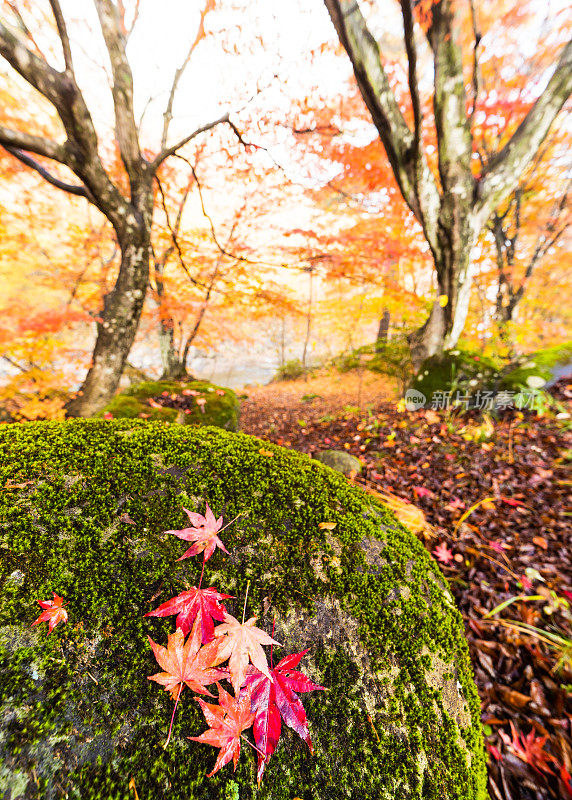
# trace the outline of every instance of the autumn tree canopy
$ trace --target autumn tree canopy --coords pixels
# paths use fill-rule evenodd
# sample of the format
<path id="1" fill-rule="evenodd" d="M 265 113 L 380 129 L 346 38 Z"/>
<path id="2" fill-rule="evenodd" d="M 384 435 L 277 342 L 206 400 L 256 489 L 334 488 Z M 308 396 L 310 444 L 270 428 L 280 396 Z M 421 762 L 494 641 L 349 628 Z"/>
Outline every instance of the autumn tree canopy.
<path id="1" fill-rule="evenodd" d="M 98 208 L 112 225 L 121 254 L 121 262 L 116 282 L 111 292 L 106 295 L 97 330 L 97 338 L 91 366 L 78 396 L 68 409 L 71 414 L 88 415 L 99 409 L 114 393 L 136 333 L 149 281 L 149 263 L 156 174 L 165 161 L 198 136 L 222 124 L 231 124 L 228 113 L 209 121 L 175 141 L 169 137 L 175 96 L 183 73 L 203 33 L 204 16 L 215 5 L 209 0 L 204 4 L 195 37 L 191 39 L 187 55 L 174 77 L 165 107 L 159 147 L 153 154 L 142 148 L 134 108 L 133 77 L 126 50 L 128 39 L 139 10 L 139 3 L 135 4 L 129 21 L 123 3 L 116 5 L 110 0 L 95 0 L 97 18 L 110 66 L 110 79 L 115 121 L 114 140 L 105 143 L 108 151 L 118 150 L 118 172 L 114 172 L 102 155 L 96 124 L 76 77 L 72 42 L 59 0 L 50 0 L 49 5 L 54 19 L 43 21 L 55 26 L 60 52 L 48 58 L 39 48 L 15 3 L 3 3 L 8 17 L 0 18 L 0 54 L 18 75 L 38 92 L 57 116 L 60 129 L 53 137 L 27 129 L 28 125 L 0 126 L 0 144 L 19 161 L 37 172 L 52 185 L 68 193 L 82 197 Z M 54 165 L 68 168 L 76 180 L 68 180 L 52 169 Z M 62 63 L 63 68 L 52 67 L 52 61 Z"/>
<path id="2" fill-rule="evenodd" d="M 480 168 L 475 167 L 475 127 L 479 105 L 479 48 L 486 31 L 481 30 L 475 3 L 463 3 L 452 0 L 428 0 L 424 3 L 400 0 L 409 97 L 401 105 L 391 83 L 383 50 L 359 4 L 353 0 L 324 0 L 340 40 L 350 58 L 358 86 L 382 143 L 403 197 L 417 219 L 430 248 L 437 275 L 439 297 L 428 320 L 413 341 L 416 361 L 456 343 L 463 329 L 469 306 L 473 269 L 471 250 L 494 211 L 507 199 L 544 140 L 554 120 L 572 91 L 572 42 L 560 47 L 553 55 L 551 74 L 543 91 L 537 88 L 541 78 L 531 81 L 528 92 L 537 98 L 497 150 L 489 153 Z M 424 47 L 429 49 L 433 75 L 432 98 L 433 130 L 428 137 L 436 142 L 429 152 L 425 147 L 424 112 L 428 102 L 423 96 Z M 469 47 L 467 28 L 474 41 Z"/>

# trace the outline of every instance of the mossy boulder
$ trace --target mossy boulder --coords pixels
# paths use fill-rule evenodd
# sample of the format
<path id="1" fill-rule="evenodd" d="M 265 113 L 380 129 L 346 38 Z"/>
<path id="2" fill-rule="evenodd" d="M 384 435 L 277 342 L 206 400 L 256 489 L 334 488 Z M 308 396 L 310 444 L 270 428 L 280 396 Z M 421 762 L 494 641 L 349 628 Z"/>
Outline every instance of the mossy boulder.
<path id="1" fill-rule="evenodd" d="M 351 797 L 361 800 L 484 800 L 486 793 L 479 705 L 460 617 L 441 572 L 423 546 L 383 506 L 335 472 L 308 457 L 247 436 L 214 429 L 146 422 L 78 420 L 0 426 L 0 526 L 0 788 L 4 798 L 107 800 L 151 800 L 162 797 L 195 800 L 338 800 Z M 204 719 L 189 689 L 183 693 L 169 747 L 163 748 L 173 704 L 168 695 L 146 677 L 158 671 L 146 636 L 162 643 L 174 628 L 174 619 L 143 618 L 145 613 L 199 579 L 200 558 L 177 562 L 186 544 L 162 531 L 183 527 L 187 519 L 182 506 L 203 512 L 205 500 L 227 520 L 240 516 L 221 536 L 231 555 L 217 551 L 206 565 L 205 582 L 237 598 L 227 602 L 230 613 L 240 616 L 249 581 L 247 615 L 258 615 L 258 625 L 269 631 L 276 620 L 275 637 L 285 646 L 274 657 L 308 648 L 304 671 L 329 691 L 304 695 L 315 753 L 286 728 L 258 789 L 254 751 L 245 745 L 235 774 L 229 765 L 208 780 L 218 751 L 186 739 L 205 730 Z M 47 635 L 46 626 L 29 627 L 40 611 L 37 602 L 55 591 L 66 599 L 70 620 Z M 337 523 L 332 531 L 320 527 L 321 522 Z"/>
<path id="2" fill-rule="evenodd" d="M 547 387 L 561 377 L 572 374 L 572 342 L 535 352 L 526 356 L 519 357 L 502 375 L 502 389 L 508 391 L 524 391 L 532 389 L 541 389 Z"/>
<path id="3" fill-rule="evenodd" d="M 428 406 L 432 405 L 432 398 L 436 401 L 445 393 L 451 392 L 450 402 L 454 402 L 458 392 L 460 397 L 477 395 L 479 391 L 496 391 L 499 383 L 498 371 L 499 365 L 493 360 L 482 355 L 461 349 L 453 349 L 431 357 L 425 360 L 412 382 L 411 387 L 425 396 Z"/>
<path id="4" fill-rule="evenodd" d="M 227 430 L 236 431 L 238 427 L 240 404 L 236 394 L 229 388 L 217 386 L 206 381 L 189 381 L 185 382 L 156 380 L 142 382 L 116 395 L 108 405 L 98 413 L 98 417 L 111 414 L 116 419 L 148 419 L 152 421 L 177 422 L 184 424 L 213 425 Z M 151 398 L 161 398 L 166 395 L 188 400 L 187 407 L 183 410 L 168 406 L 162 407 L 148 403 Z"/>

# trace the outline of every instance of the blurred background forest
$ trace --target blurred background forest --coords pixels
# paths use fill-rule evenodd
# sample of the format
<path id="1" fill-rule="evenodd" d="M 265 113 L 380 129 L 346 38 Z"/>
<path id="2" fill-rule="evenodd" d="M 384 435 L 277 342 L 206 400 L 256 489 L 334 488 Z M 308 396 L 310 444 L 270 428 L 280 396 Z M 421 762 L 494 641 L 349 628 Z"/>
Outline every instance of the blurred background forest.
<path id="1" fill-rule="evenodd" d="M 278 370 L 297 371 L 348 353 L 382 335 L 400 341 L 424 323 L 437 297 L 445 302 L 422 219 L 406 202 L 345 53 L 322 5 L 219 2 L 186 5 L 172 0 L 160 12 L 147 3 L 119 4 L 133 79 L 133 114 L 144 159 L 156 156 L 164 127 L 170 123 L 169 143 L 227 113 L 229 119 L 194 138 L 159 166 L 152 184 L 151 264 L 148 286 L 133 342 L 117 372 L 167 378 L 183 372 L 234 387 L 268 382 Z M 122 253 L 112 224 L 95 203 L 51 186 L 37 170 L 1 149 L 0 201 L 2 297 L 0 395 L 3 407 L 21 419 L 60 417 L 71 394 L 80 387 L 92 358 L 102 307 L 117 285 Z M 478 231 L 470 253 L 472 277 L 461 343 L 481 354 L 511 355 L 530 352 L 566 341 L 570 328 L 570 123 L 565 108 L 555 118 L 511 188 Z M 461 9 L 457 23 L 472 148 L 469 168 L 477 179 L 494 153 L 502 149 L 536 101 L 560 56 L 570 18 L 564 3 L 483 3 Z M 91 110 L 102 165 L 122 192 L 130 181 L 114 127 L 110 67 L 94 9 L 88 2 L 64 8 L 74 55 L 74 74 Z M 2 126 L 38 136 L 58 137 L 58 108 L 3 60 L 2 65 Z M 370 26 L 379 37 L 388 81 L 410 127 L 415 127 L 400 9 L 396 2 L 388 19 L 380 8 L 368 8 Z M 50 3 L 4 2 L 6 20 L 32 51 L 61 69 L 64 60 Z M 434 118 L 430 46 L 422 39 L 428 10 L 418 2 L 415 6 L 420 137 L 430 170 L 437 176 L 440 129 Z M 69 184 L 69 168 L 49 160 L 35 148 L 36 163 Z M 169 119 L 163 115 L 171 93 Z"/>

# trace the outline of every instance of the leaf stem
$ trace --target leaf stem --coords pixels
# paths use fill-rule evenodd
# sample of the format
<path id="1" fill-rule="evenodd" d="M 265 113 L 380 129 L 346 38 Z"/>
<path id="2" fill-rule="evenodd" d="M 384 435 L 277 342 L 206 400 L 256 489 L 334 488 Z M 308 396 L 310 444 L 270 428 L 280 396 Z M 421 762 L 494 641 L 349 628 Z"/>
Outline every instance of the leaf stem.
<path id="1" fill-rule="evenodd" d="M 271 668 L 272 670 L 273 668 L 273 644 L 271 644 L 270 654 Z M 272 635 L 272 639 L 274 638 L 275 628 L 275 615 L 273 619 Z"/>
<path id="2" fill-rule="evenodd" d="M 176 711 L 179 701 L 181 692 L 183 687 L 183 683 L 181 683 L 179 689 L 179 690 L 172 715 L 167 740 L 164 745 L 162 749 L 166 749 L 169 743 L 173 726 L 174 719 Z"/>
<path id="3" fill-rule="evenodd" d="M 199 590 L 201 588 L 204 571 L 205 565 L 205 560 L 203 557 L 203 561 L 200 579 L 198 587 Z"/>
<path id="4" fill-rule="evenodd" d="M 241 516 L 245 513 L 243 512 L 238 513 L 233 519 L 224 525 L 217 533 L 219 533 L 235 521 Z"/>
<path id="5" fill-rule="evenodd" d="M 244 624 L 245 613 L 248 595 L 250 583 L 250 579 L 247 584 L 247 586 L 244 603 L 242 617 L 242 624 Z"/>
<path id="6" fill-rule="evenodd" d="M 241 734 L 240 738 L 247 743 L 254 749 L 255 749 L 261 757 L 265 760 L 267 759 L 267 756 L 254 744 L 245 736 Z"/>

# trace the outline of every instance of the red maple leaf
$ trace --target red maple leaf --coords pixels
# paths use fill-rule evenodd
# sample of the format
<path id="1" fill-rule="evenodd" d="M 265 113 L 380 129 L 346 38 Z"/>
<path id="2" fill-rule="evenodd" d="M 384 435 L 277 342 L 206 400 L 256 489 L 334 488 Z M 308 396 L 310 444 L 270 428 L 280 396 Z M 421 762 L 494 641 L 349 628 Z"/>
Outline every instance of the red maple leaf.
<path id="1" fill-rule="evenodd" d="M 453 553 L 447 546 L 444 542 L 434 548 L 432 552 L 435 557 L 442 563 L 447 564 L 453 559 Z"/>
<path id="2" fill-rule="evenodd" d="M 501 495 L 500 498 L 504 503 L 512 507 L 516 507 L 524 505 L 522 502 L 511 497 L 506 497 L 508 496 Z"/>
<path id="3" fill-rule="evenodd" d="M 297 694 L 327 688 L 316 684 L 303 674 L 295 669 L 308 650 L 286 656 L 271 670 L 271 679 L 252 666 L 248 668 L 243 691 L 252 690 L 252 709 L 255 715 L 253 730 L 256 745 L 259 751 L 257 778 L 260 783 L 266 764 L 275 749 L 281 734 L 281 719 L 305 741 L 313 753 L 313 749 L 305 710 Z"/>
<path id="4" fill-rule="evenodd" d="M 173 634 L 169 634 L 167 647 L 160 646 L 148 637 L 151 646 L 156 659 L 164 671 L 150 676 L 149 680 L 155 681 L 162 685 L 166 691 L 170 691 L 173 699 L 177 699 L 184 684 L 195 692 L 210 695 L 206 687 L 221 678 L 226 676 L 226 670 L 214 669 L 222 661 L 217 658 L 217 647 L 208 644 L 202 647 L 199 626 L 197 621 L 186 643 L 182 630 L 178 628 Z"/>
<path id="5" fill-rule="evenodd" d="M 48 636 L 60 622 L 67 622 L 68 616 L 67 610 L 63 606 L 65 602 L 64 599 L 53 592 L 53 600 L 39 600 L 37 601 L 44 610 L 40 615 L 32 624 L 32 627 L 41 623 L 48 620 L 49 626 Z"/>
<path id="6" fill-rule="evenodd" d="M 544 746 L 547 740 L 547 736 L 537 737 L 533 728 L 528 734 L 519 733 L 512 722 L 510 722 L 512 736 L 512 740 L 504 731 L 500 730 L 499 734 L 504 743 L 512 750 L 515 755 L 528 764 L 537 771 L 547 773 L 554 775 L 553 770 L 548 766 L 548 762 L 554 762 L 554 757 L 544 750 Z"/>
<path id="7" fill-rule="evenodd" d="M 201 632 L 201 638 L 204 645 L 214 639 L 214 625 L 213 620 L 224 622 L 226 611 L 220 601 L 234 597 L 219 593 L 215 587 L 204 589 L 193 587 L 189 590 L 185 591 L 165 602 L 156 609 L 145 614 L 145 616 L 164 617 L 177 613 L 176 626 L 181 629 L 184 635 L 188 634 L 193 624 L 197 619 Z"/>
<path id="8" fill-rule="evenodd" d="M 216 534 L 221 530 L 223 519 L 221 515 L 217 520 L 207 502 L 205 516 L 190 511 L 183 507 L 193 527 L 176 530 L 169 530 L 164 532 L 172 534 L 186 541 L 192 541 L 196 543 L 184 553 L 178 560 L 182 560 L 204 551 L 204 559 L 205 563 L 211 556 L 217 546 L 227 553 L 229 552 Z"/>
<path id="9" fill-rule="evenodd" d="M 219 694 L 219 706 L 211 704 L 197 698 L 210 729 L 198 736 L 187 737 L 191 740 L 212 745 L 221 749 L 213 769 L 206 777 L 210 777 L 232 759 L 235 770 L 240 752 L 240 742 L 242 732 L 251 726 L 254 720 L 254 714 L 251 710 L 251 689 L 241 693 L 238 699 L 232 696 L 217 683 Z"/>
<path id="10" fill-rule="evenodd" d="M 165 748 L 170 741 L 174 718 L 184 684 L 196 692 L 212 696 L 206 687 L 227 675 L 226 669 L 214 669 L 222 661 L 216 657 L 218 646 L 212 643 L 201 647 L 201 635 L 198 619 L 185 643 L 183 631 L 178 627 L 174 633 L 169 635 L 167 648 L 160 646 L 148 637 L 156 660 L 164 671 L 147 677 L 163 686 L 165 690 L 170 692 L 175 702 Z"/>

